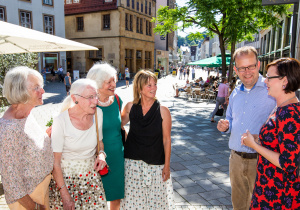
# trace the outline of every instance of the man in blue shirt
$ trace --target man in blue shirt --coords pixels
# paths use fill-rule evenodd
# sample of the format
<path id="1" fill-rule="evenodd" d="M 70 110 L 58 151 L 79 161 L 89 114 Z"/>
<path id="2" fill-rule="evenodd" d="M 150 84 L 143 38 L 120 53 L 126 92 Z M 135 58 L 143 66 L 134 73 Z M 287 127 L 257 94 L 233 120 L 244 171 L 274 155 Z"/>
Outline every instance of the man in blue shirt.
<path id="1" fill-rule="evenodd" d="M 229 98 L 229 103 L 226 115 L 226 120 L 220 120 L 217 126 L 218 130 L 222 132 L 231 133 L 229 141 L 229 148 L 231 149 L 231 153 L 229 161 L 230 178 L 232 191 L 232 202 L 234 210 L 242 210 L 249 209 L 256 176 L 257 154 L 255 150 L 241 144 L 241 135 L 248 130 L 254 134 L 259 134 L 260 128 L 267 119 L 276 104 L 274 98 L 268 96 L 268 93 L 264 79 L 259 73 L 260 63 L 257 57 L 257 51 L 252 47 L 243 47 L 236 50 L 233 57 L 235 62 L 234 70 L 242 82 L 242 84 L 234 89 Z"/>

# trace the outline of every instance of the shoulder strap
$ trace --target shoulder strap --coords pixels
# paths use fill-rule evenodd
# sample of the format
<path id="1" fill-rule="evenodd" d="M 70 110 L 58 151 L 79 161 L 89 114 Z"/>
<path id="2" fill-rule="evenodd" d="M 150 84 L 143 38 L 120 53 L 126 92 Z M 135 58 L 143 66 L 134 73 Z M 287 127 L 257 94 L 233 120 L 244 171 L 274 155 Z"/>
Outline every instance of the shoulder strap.
<path id="1" fill-rule="evenodd" d="M 115 96 L 116 97 L 119 108 L 120 114 L 121 112 L 121 110 L 119 97 L 116 93 Z"/>

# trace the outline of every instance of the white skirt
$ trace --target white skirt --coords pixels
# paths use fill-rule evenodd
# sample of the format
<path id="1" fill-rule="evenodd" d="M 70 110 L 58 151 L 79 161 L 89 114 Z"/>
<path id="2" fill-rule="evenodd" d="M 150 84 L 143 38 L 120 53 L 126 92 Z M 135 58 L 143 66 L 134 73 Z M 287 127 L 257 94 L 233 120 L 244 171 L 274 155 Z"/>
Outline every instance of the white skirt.
<path id="1" fill-rule="evenodd" d="M 171 178 L 164 182 L 162 176 L 162 172 L 164 165 L 150 165 L 141 160 L 137 160 L 125 159 L 125 196 L 121 203 L 121 209 L 127 210 L 132 209 L 148 209 L 146 210 L 155 209 L 175 209 L 173 197 L 173 188 Z"/>

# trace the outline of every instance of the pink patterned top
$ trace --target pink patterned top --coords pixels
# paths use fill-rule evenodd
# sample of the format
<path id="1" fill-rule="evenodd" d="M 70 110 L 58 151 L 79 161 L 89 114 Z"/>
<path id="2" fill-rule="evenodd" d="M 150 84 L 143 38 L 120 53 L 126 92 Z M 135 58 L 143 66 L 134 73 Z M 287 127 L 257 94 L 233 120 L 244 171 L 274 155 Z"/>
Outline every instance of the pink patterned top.
<path id="1" fill-rule="evenodd" d="M 40 127 L 32 115 L 30 114 L 27 118 L 21 119 L 6 119 L 0 118 L 0 171 L 7 204 L 12 204 L 27 194 L 31 194 L 40 182 L 41 183 L 44 179 L 53 169 L 54 158 L 51 146 L 51 141 L 47 134 Z"/>

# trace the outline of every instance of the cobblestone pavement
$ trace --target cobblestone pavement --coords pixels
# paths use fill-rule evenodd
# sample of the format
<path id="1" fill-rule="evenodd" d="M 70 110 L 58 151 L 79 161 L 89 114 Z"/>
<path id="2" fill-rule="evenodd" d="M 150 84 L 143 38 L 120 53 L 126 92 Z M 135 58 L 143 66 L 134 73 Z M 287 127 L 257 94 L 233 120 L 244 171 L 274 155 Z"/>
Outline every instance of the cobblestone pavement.
<path id="1" fill-rule="evenodd" d="M 210 123 L 210 114 L 215 107 L 215 103 L 200 102 L 196 102 L 182 98 L 173 98 L 175 92 L 173 88 L 173 84 L 183 85 L 186 82 L 170 75 L 165 78 L 159 79 L 158 86 L 157 97 L 161 104 L 166 106 L 170 109 L 172 117 L 172 144 L 171 167 L 171 174 L 173 182 L 176 209 L 232 209 L 231 202 L 231 190 L 229 176 L 229 159 L 230 151 L 228 147 L 228 135 L 222 135 L 216 128 L 216 123 Z M 35 108 L 33 112 L 40 125 L 45 128 L 46 122 L 53 116 L 57 115 L 60 110 L 60 103 L 66 95 L 65 89 L 63 83 L 54 82 L 45 84 L 44 105 Z M 118 82 L 116 92 L 122 99 L 125 104 L 133 99 L 132 88 L 132 83 L 129 88 L 125 88 L 125 81 L 123 80 Z M 7 209 L 0 186 L 0 209 Z M 205 79 L 208 73 L 198 70 L 196 72 L 196 78 L 201 76 Z M 218 116 L 214 119 L 218 120 Z"/>

